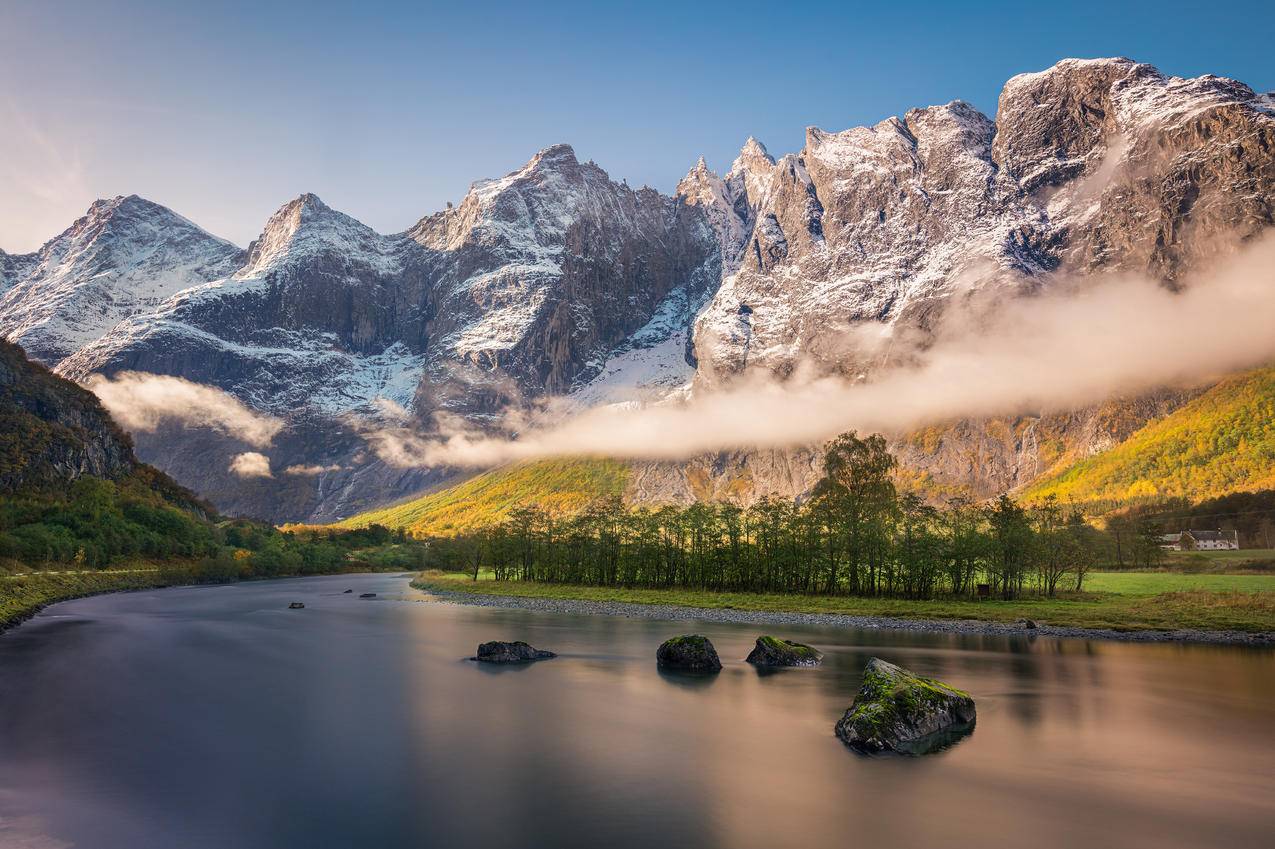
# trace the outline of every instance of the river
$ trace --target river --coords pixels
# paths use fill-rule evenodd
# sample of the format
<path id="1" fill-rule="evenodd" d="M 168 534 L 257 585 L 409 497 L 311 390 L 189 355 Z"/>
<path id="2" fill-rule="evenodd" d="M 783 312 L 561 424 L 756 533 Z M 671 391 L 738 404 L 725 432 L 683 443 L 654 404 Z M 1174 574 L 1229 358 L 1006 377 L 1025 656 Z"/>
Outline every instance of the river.
<path id="1" fill-rule="evenodd" d="M 61 603 L 0 638 L 0 847 L 118 849 L 279 849 L 437 847 L 1007 847 L 1270 847 L 1275 833 L 1275 654 L 1245 648 L 800 628 L 780 633 L 824 650 L 825 666 L 763 674 L 742 662 L 759 631 L 756 625 L 690 623 L 459 606 L 429 602 L 401 576 L 364 574 L 108 595 Z M 833 737 L 833 725 L 854 697 L 863 665 L 874 654 L 970 691 L 978 702 L 975 733 L 947 750 L 924 758 L 862 758 Z M 655 668 L 654 649 L 667 636 L 695 631 L 712 637 L 726 668 L 708 680 L 663 675 Z M 562 655 L 528 667 L 493 669 L 463 660 L 487 639 L 522 639 Z"/>

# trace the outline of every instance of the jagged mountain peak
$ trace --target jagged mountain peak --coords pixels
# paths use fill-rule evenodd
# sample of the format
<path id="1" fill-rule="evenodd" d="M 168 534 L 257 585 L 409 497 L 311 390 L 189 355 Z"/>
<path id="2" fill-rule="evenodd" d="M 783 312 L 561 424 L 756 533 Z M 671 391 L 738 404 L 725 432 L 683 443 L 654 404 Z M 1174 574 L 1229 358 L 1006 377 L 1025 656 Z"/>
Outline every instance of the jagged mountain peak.
<path id="1" fill-rule="evenodd" d="M 1124 76 L 1136 68 L 1141 68 L 1159 75 L 1159 71 L 1150 65 L 1146 65 L 1125 57 L 1063 58 L 1048 68 L 1038 71 L 1020 73 L 1010 78 L 1003 87 L 1002 96 L 1006 93 L 1022 88 L 1034 88 L 1051 79 L 1066 79 L 1078 74 L 1087 75 L 1099 74 L 1113 78 Z"/>
<path id="2" fill-rule="evenodd" d="M 131 194 L 97 199 L 91 204 L 86 214 L 91 217 L 108 214 L 120 209 L 129 210 L 161 210 L 168 211 L 166 207 L 144 198 L 136 194 Z"/>
<path id="3" fill-rule="evenodd" d="M 483 201 L 489 200 L 508 188 L 517 186 L 527 182 L 542 180 L 544 176 L 578 168 L 580 164 L 571 144 L 557 143 L 539 151 L 534 155 L 521 167 L 501 177 L 478 180 L 472 183 L 467 198 L 473 197 Z"/>
<path id="4" fill-rule="evenodd" d="M 456 251 L 466 245 L 479 245 L 504 251 L 541 250 L 534 246 L 557 245 L 584 209 L 600 213 L 599 205 L 614 209 L 618 192 L 626 193 L 640 204 L 658 205 L 669 199 L 651 188 L 631 189 L 625 182 L 615 183 L 602 168 L 591 162 L 581 163 L 570 144 L 560 143 L 540 150 L 521 167 L 501 177 L 475 181 L 460 203 L 425 217 L 407 231 L 406 235 L 424 247 L 441 251 Z"/>
<path id="5" fill-rule="evenodd" d="M 1189 79 L 1167 76 L 1153 66 L 1124 58 L 1066 59 L 1042 71 L 1017 75 L 1006 83 L 998 103 L 994 159 L 1029 192 L 1060 185 L 1100 167 L 1110 148 L 1124 149 L 1171 126 L 1181 127 L 1203 148 L 1211 147 L 1213 131 L 1223 124 L 1247 126 L 1260 136 L 1270 133 L 1271 114 L 1264 99 L 1242 82 L 1212 75 Z M 1150 144 L 1144 155 L 1157 159 L 1161 156 Z M 1231 112 L 1220 118 L 1218 110 Z M 1228 155 L 1218 148 L 1217 156 Z"/>
<path id="6" fill-rule="evenodd" d="M 725 177 L 732 204 L 738 205 L 737 215 L 743 220 L 746 229 L 750 228 L 758 210 L 766 201 L 777 162 L 768 152 L 764 145 L 753 136 L 749 136 Z"/>
<path id="7" fill-rule="evenodd" d="M 704 185 L 721 182 L 722 178 L 709 168 L 702 154 L 679 182 L 674 192 L 674 196 L 690 194 L 694 192 L 694 187 Z"/>
<path id="8" fill-rule="evenodd" d="M 579 164 L 573 147 L 567 143 L 556 143 L 545 148 L 536 153 L 528 162 L 523 170 L 532 170 L 542 167 L 551 167 L 557 165 L 575 165 Z"/>
<path id="9" fill-rule="evenodd" d="M 382 236 L 355 218 L 330 207 L 313 193 L 303 193 L 278 209 L 268 220 L 260 236 L 249 246 L 247 264 L 235 276 L 239 278 L 262 277 L 284 265 L 305 261 L 317 254 L 342 254 L 382 264 L 402 239 Z"/>
<path id="10" fill-rule="evenodd" d="M 741 148 L 740 157 L 764 157 L 774 161 L 764 144 L 750 134 Z"/>
<path id="11" fill-rule="evenodd" d="M 753 136 L 749 136 L 733 163 L 727 176 L 750 174 L 768 174 L 770 169 L 775 165 L 775 159 L 769 153 L 764 145 Z"/>
<path id="12" fill-rule="evenodd" d="M 93 202 L 82 216 L 73 223 L 71 227 L 42 247 L 40 253 L 47 253 L 53 245 L 63 241 L 92 239 L 113 231 L 127 232 L 131 228 L 145 227 L 166 228 L 193 233 L 206 239 L 230 246 L 229 242 L 209 234 L 189 220 L 163 205 L 135 194 L 99 199 Z M 131 235 L 145 235 L 140 231 Z"/>

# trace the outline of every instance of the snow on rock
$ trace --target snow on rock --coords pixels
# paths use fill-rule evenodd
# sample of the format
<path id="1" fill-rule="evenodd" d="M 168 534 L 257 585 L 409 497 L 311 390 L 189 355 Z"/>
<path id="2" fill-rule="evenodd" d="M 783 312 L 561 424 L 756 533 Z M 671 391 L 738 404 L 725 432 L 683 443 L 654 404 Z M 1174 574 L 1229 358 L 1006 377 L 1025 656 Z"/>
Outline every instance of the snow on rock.
<path id="1" fill-rule="evenodd" d="M 481 371 L 506 374 L 528 394 L 564 392 L 597 369 L 599 360 L 649 320 L 672 290 L 682 286 L 697 296 L 716 285 L 721 261 L 715 233 L 702 211 L 646 188 L 636 190 L 614 181 L 593 162 L 580 163 L 569 145 L 556 145 L 541 151 L 522 168 L 499 179 L 476 182 L 462 203 L 421 220 L 407 235 L 436 254 L 433 266 L 438 303 L 433 353 Z"/>
<path id="2" fill-rule="evenodd" d="M 134 195 L 96 201 L 84 216 L 34 254 L 0 261 L 0 278 L 9 284 L 0 286 L 0 331 L 10 340 L 22 344 L 30 356 L 51 365 L 97 339 L 123 319 L 154 308 L 177 291 L 232 272 L 242 261 L 243 251 L 228 242 L 215 237 L 168 209 Z"/>
<path id="3" fill-rule="evenodd" d="M 177 292 L 149 312 L 135 315 L 74 353 L 58 366 L 59 373 L 80 380 L 95 372 L 111 373 L 125 369 L 177 375 L 223 388 L 258 409 L 279 414 L 307 406 L 329 413 L 371 409 L 381 395 L 409 407 L 424 363 L 428 302 L 423 272 L 425 253 L 407 238 L 382 236 L 307 193 L 285 205 L 271 217 L 261 235 L 250 247 L 244 267 L 230 275 Z"/>
<path id="4" fill-rule="evenodd" d="M 845 327 L 879 325 L 886 336 L 899 322 L 922 328 L 953 294 L 987 287 L 1034 288 L 1056 271 L 1088 273 L 1101 268 L 1129 268 L 1172 280 L 1186 269 L 1271 224 L 1275 161 L 1269 152 L 1275 139 L 1266 99 L 1241 83 L 1212 76 L 1183 81 L 1127 59 L 1066 60 L 1043 72 L 1016 76 L 1004 86 L 996 124 L 964 102 L 908 111 L 904 116 L 835 133 L 810 127 L 801 153 L 783 157 L 751 191 L 761 200 L 738 265 L 697 320 L 695 342 L 701 383 L 710 384 L 752 366 L 787 374 L 800 359 L 852 374 L 871 366 L 867 351 L 836 342 Z"/>
<path id="5" fill-rule="evenodd" d="M 678 287 L 659 306 L 649 321 L 595 365 L 596 373 L 591 379 L 575 387 L 568 397 L 577 408 L 614 404 L 657 402 L 679 394 L 688 387 L 696 371 L 688 357 L 688 344 L 691 319 L 702 303 L 694 302 L 685 287 Z"/>

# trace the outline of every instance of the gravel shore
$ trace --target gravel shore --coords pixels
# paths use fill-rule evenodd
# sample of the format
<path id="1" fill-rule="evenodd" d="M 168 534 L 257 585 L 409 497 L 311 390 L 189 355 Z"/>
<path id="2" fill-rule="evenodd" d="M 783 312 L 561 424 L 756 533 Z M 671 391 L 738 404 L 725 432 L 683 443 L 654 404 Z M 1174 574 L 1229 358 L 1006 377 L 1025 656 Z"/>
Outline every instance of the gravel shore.
<path id="1" fill-rule="evenodd" d="M 1137 642 L 1219 644 L 1275 648 L 1275 633 L 1253 633 L 1233 631 L 1184 630 L 1162 631 L 1123 631 L 1042 625 L 1030 629 L 1021 624 L 965 620 L 917 620 L 870 616 L 768 612 L 721 608 L 704 608 L 479 594 L 421 587 L 436 602 L 486 607 L 523 609 L 555 613 L 601 615 L 668 620 L 692 619 L 713 622 L 750 623 L 780 625 L 796 625 L 918 632 L 1091 639 Z"/>

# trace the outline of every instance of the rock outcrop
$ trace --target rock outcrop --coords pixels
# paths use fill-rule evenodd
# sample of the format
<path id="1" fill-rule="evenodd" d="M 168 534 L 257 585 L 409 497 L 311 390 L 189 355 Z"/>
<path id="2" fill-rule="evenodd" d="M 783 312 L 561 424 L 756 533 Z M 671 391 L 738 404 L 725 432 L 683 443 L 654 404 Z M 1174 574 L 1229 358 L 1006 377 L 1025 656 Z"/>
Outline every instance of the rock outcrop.
<path id="1" fill-rule="evenodd" d="M 491 641 L 480 644 L 473 660 L 484 663 L 499 664 L 513 664 L 526 663 L 538 660 L 554 658 L 556 654 L 550 651 L 538 650 L 523 641 L 506 642 L 502 641 Z"/>
<path id="2" fill-rule="evenodd" d="M 709 639 L 701 635 L 685 635 L 671 638 L 660 645 L 657 651 L 657 667 L 666 670 L 705 673 L 719 672 L 722 666 L 715 648 Z"/>
<path id="3" fill-rule="evenodd" d="M 862 686 L 853 703 L 835 727 L 836 734 L 845 744 L 858 751 L 866 753 L 895 752 L 905 754 L 924 754 L 945 746 L 972 730 L 976 717 L 974 700 L 969 694 L 934 680 L 920 677 L 900 667 L 877 658 L 871 658 L 865 668 Z"/>
<path id="4" fill-rule="evenodd" d="M 792 641 L 769 636 L 760 636 L 757 640 L 754 648 L 746 658 L 746 662 L 762 667 L 791 667 L 818 666 L 822 661 L 822 654 L 810 646 Z"/>

